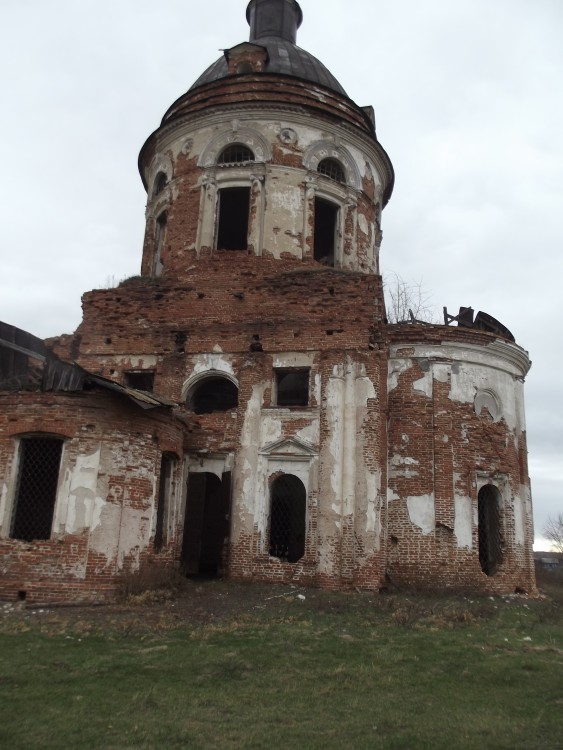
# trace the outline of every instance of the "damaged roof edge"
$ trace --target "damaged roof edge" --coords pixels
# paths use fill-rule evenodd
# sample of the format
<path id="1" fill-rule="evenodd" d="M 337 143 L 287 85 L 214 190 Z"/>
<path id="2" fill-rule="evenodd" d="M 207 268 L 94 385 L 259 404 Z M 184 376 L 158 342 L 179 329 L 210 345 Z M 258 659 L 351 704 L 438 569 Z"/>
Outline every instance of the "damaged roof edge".
<path id="1" fill-rule="evenodd" d="M 173 409 L 179 406 L 177 402 L 143 391 L 132 388 L 95 374 L 91 373 L 75 363 L 62 360 L 48 349 L 42 340 L 23 330 L 0 321 L 0 390 L 6 390 L 6 384 L 11 383 L 17 385 L 7 390 L 26 390 L 32 387 L 43 392 L 75 392 L 82 391 L 89 386 L 95 386 L 116 392 L 128 398 L 144 409 L 163 407 Z M 35 368 L 31 368 L 29 360 L 33 360 L 36 364 Z M 38 374 L 38 366 L 42 368 L 42 372 Z"/>

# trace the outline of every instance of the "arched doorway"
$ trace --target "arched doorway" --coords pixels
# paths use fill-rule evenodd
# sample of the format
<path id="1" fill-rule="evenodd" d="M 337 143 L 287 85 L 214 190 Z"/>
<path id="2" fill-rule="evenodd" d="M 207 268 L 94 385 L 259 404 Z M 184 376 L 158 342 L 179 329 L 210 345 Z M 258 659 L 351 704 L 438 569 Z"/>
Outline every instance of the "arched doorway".
<path id="1" fill-rule="evenodd" d="M 284 474 L 276 478 L 271 486 L 271 498 L 269 544 L 269 554 L 287 562 L 294 563 L 303 557 L 305 550 L 306 512 L 306 489 L 302 481 L 297 476 Z"/>
<path id="2" fill-rule="evenodd" d="M 182 567 L 187 575 L 217 576 L 223 572 L 223 555 L 229 531 L 231 472 L 223 474 L 221 479 L 213 473 L 190 473 L 188 481 L 186 509 L 182 550 Z"/>
<path id="3" fill-rule="evenodd" d="M 501 497 L 500 493 L 497 487 L 491 484 L 486 484 L 480 490 L 478 496 L 478 526 L 479 558 L 481 569 L 486 575 L 491 576 L 495 574 L 502 561 Z"/>

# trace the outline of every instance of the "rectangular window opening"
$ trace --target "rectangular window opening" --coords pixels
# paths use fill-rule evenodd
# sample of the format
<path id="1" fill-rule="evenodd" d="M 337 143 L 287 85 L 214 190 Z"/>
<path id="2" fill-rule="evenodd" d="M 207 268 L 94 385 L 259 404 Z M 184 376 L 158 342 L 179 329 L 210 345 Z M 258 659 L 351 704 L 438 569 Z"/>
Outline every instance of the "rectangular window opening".
<path id="1" fill-rule="evenodd" d="M 168 217 L 166 211 L 161 213 L 156 220 L 154 246 L 154 272 L 155 276 L 161 276 L 163 268 L 162 257 L 162 249 L 163 249 Z"/>
<path id="2" fill-rule="evenodd" d="M 309 387 L 310 373 L 309 369 L 295 369 L 293 370 L 276 370 L 276 405 L 282 407 L 305 407 L 309 405 Z"/>
<path id="3" fill-rule="evenodd" d="M 337 230 L 337 226 L 339 211 L 339 207 L 331 202 L 319 198 L 315 198 L 315 205 L 314 248 L 314 259 L 325 265 L 334 267 L 335 263 Z"/>
<path id="4" fill-rule="evenodd" d="M 11 538 L 25 541 L 48 540 L 51 535 L 63 444 L 63 440 L 55 438 L 32 437 L 20 439 L 19 467 L 14 504 L 11 532 Z"/>
<path id="5" fill-rule="evenodd" d="M 249 217 L 250 203 L 250 188 L 241 187 L 224 188 L 219 191 L 219 207 L 217 249 L 222 250 L 248 250 Z"/>
<path id="6" fill-rule="evenodd" d="M 148 392 L 153 392 L 154 384 L 155 372 L 151 370 L 146 370 L 144 371 L 129 371 L 124 374 L 125 379 L 125 383 L 128 387 Z"/>
<path id="7" fill-rule="evenodd" d="M 166 542 L 165 526 L 168 514 L 172 490 L 172 482 L 175 463 L 174 456 L 167 454 L 163 454 L 161 460 L 159 487 L 154 545 L 156 552 L 161 551 Z"/>

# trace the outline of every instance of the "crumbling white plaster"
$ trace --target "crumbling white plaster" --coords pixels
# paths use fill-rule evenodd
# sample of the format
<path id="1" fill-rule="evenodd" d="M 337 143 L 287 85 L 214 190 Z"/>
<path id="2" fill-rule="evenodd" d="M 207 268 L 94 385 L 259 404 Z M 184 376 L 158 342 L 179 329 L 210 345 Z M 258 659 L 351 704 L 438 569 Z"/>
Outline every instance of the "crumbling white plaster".
<path id="1" fill-rule="evenodd" d="M 400 359 L 389 360 L 388 367 L 388 393 L 398 387 L 401 375 L 411 369 L 413 365 L 412 359 L 402 358 Z"/>
<path id="2" fill-rule="evenodd" d="M 456 495 L 454 499 L 455 514 L 454 523 L 454 532 L 457 542 L 457 547 L 462 548 L 471 549 L 473 542 L 473 506 L 471 498 L 467 496 Z"/>
<path id="3" fill-rule="evenodd" d="M 432 534 L 435 529 L 435 507 L 433 495 L 424 495 L 416 497 L 407 497 L 407 506 L 411 523 L 421 529 L 422 533 L 426 535 Z"/>
<path id="4" fill-rule="evenodd" d="M 94 509 L 97 499 L 101 500 L 97 494 L 98 476 L 100 465 L 101 448 L 99 446 L 93 453 L 77 456 L 75 466 L 65 472 L 65 490 L 68 485 L 68 492 L 59 493 L 55 523 L 55 530 L 64 528 L 66 533 L 74 534 L 92 526 Z"/>
<path id="5" fill-rule="evenodd" d="M 96 508 L 96 516 L 98 520 L 90 535 L 90 548 L 94 553 L 104 556 L 109 563 L 116 558 L 118 548 L 121 524 L 122 522 L 122 511 L 121 504 L 107 502 Z"/>
<path id="6" fill-rule="evenodd" d="M 432 396 L 433 381 L 432 372 L 430 371 L 423 375 L 419 380 L 413 382 L 413 390 L 423 394 L 429 398 Z"/>
<path id="7" fill-rule="evenodd" d="M 432 365 L 432 375 L 433 379 L 439 382 L 444 383 L 448 382 L 452 371 L 450 363 L 445 363 L 433 362 Z"/>

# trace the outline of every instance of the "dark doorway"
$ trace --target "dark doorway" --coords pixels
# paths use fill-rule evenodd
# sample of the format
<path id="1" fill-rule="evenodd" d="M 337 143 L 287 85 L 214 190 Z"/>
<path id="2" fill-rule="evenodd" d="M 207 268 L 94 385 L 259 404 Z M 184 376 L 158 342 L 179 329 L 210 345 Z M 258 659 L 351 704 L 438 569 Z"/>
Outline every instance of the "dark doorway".
<path id="1" fill-rule="evenodd" d="M 215 577 L 223 572 L 223 553 L 229 530 L 231 472 L 223 474 L 222 479 L 211 473 L 191 473 L 188 480 L 187 497 L 182 553 L 182 563 L 185 573 L 189 576 L 204 576 Z"/>
<path id="2" fill-rule="evenodd" d="M 269 544 L 269 555 L 293 564 L 303 557 L 305 550 L 306 504 L 306 490 L 302 481 L 294 475 L 281 475 L 273 483 L 271 489 L 271 506 Z"/>
<path id="3" fill-rule="evenodd" d="M 486 575 L 491 576 L 495 574 L 502 561 L 501 509 L 500 504 L 501 498 L 499 490 L 493 485 L 488 484 L 482 487 L 478 495 L 478 523 L 479 557 L 481 569 Z"/>
<path id="4" fill-rule="evenodd" d="M 248 250 L 248 234 L 250 199 L 250 188 L 237 187 L 235 188 L 224 188 L 219 191 L 219 214 L 217 244 L 217 250 Z"/>
<path id="5" fill-rule="evenodd" d="M 316 197 L 315 202 L 314 256 L 314 259 L 326 265 L 331 266 L 335 265 L 336 232 L 337 230 L 338 206 L 322 199 Z"/>

